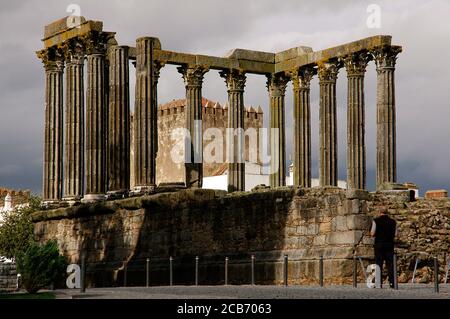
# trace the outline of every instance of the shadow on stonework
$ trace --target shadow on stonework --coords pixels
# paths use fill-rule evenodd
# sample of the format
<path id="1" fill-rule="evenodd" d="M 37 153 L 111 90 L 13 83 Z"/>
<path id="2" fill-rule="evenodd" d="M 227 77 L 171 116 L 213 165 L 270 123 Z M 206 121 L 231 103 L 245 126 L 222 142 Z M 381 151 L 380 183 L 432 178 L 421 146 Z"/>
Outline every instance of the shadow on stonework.
<path id="1" fill-rule="evenodd" d="M 212 285 L 225 284 L 225 258 L 228 257 L 228 284 L 251 284 L 251 255 L 255 255 L 255 283 L 274 283 L 277 276 L 275 263 L 267 260 L 278 260 L 285 241 L 284 235 L 291 201 L 295 190 L 284 188 L 259 192 L 241 192 L 229 194 L 219 191 L 200 189 L 193 189 L 147 197 L 141 202 L 145 212 L 134 252 L 127 269 L 127 285 L 145 285 L 146 276 L 145 272 L 146 258 L 150 258 L 150 285 L 170 285 L 170 255 L 173 259 L 172 284 L 177 285 L 195 285 L 195 260 L 198 255 L 198 283 Z"/>
<path id="2" fill-rule="evenodd" d="M 120 285 L 120 269 L 123 268 L 123 261 L 127 256 L 127 251 L 125 248 L 125 243 L 124 220 L 122 214 L 113 207 L 107 206 L 100 203 L 98 204 L 83 205 L 79 214 L 81 216 L 86 216 L 78 218 L 74 229 L 79 240 L 78 255 L 80 259 L 78 263 L 81 265 L 81 257 L 83 253 L 85 254 L 86 272 L 86 281 L 88 287 L 107 287 Z M 105 228 L 105 216 L 111 216 Z"/>

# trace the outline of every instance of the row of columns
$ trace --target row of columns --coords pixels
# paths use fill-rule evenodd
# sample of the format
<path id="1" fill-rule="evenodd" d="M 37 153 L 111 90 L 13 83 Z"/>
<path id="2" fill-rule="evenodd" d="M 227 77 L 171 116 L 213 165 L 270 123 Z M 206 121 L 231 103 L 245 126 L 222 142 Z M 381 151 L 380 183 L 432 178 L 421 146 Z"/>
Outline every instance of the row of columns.
<path id="1" fill-rule="evenodd" d="M 129 177 L 129 96 L 128 47 L 110 46 L 108 59 L 108 41 L 112 38 L 108 33 L 92 33 L 83 37 L 72 40 L 59 47 L 49 48 L 38 53 L 44 64 L 46 72 L 46 108 L 44 153 L 43 198 L 46 203 L 58 202 L 62 199 L 69 202 L 82 200 L 87 202 L 105 199 L 107 189 L 113 193 L 128 190 L 129 182 L 126 177 L 126 171 Z M 66 65 L 66 92 L 65 125 L 63 125 L 63 91 L 64 61 Z M 86 113 L 85 106 L 84 64 L 87 56 Z M 108 69 L 108 60 L 112 61 Z M 64 147 L 62 140 L 65 134 Z M 64 148 L 64 160 L 62 154 Z M 106 185 L 107 179 L 110 184 Z"/>
<path id="2" fill-rule="evenodd" d="M 46 69 L 46 94 L 43 198 L 46 202 L 58 201 L 62 198 L 69 201 L 95 201 L 104 199 L 107 192 L 112 195 L 121 195 L 129 191 L 130 162 L 129 55 L 128 47 L 107 44 L 109 36 L 95 32 L 81 39 L 71 40 L 62 48 L 50 48 L 39 53 Z M 294 185 L 311 187 L 311 140 L 310 81 L 318 73 L 320 90 L 320 186 L 337 186 L 337 141 L 336 82 L 339 68 L 345 66 L 348 74 L 347 146 L 348 158 L 347 172 L 349 188 L 364 189 L 366 184 L 364 113 L 364 74 L 368 62 L 374 58 L 377 68 L 377 186 L 396 181 L 395 148 L 395 113 L 394 70 L 398 48 L 387 47 L 370 52 L 360 52 L 341 59 L 326 61 L 315 66 L 305 66 L 290 72 L 268 75 L 267 87 L 270 99 L 270 125 L 272 129 L 270 137 L 271 168 L 269 184 L 273 187 L 285 185 L 285 94 L 287 83 L 292 80 L 294 95 Z M 146 37 L 137 39 L 136 57 L 135 144 L 135 193 L 152 192 L 156 183 L 156 157 L 158 149 L 157 114 L 157 86 L 160 70 L 165 64 L 154 59 L 153 51 L 162 48 L 158 39 Z M 183 65 L 177 69 L 182 74 L 186 89 L 186 128 L 192 134 L 185 144 L 185 182 L 187 187 L 202 187 L 203 172 L 202 161 L 202 85 L 204 76 L 209 69 L 205 66 Z M 244 142 L 242 133 L 244 126 L 244 91 L 246 80 L 245 71 L 233 69 L 219 72 L 227 85 L 229 107 L 228 128 L 242 130 L 232 136 L 233 143 L 228 143 L 228 191 L 245 190 L 245 165 L 243 158 Z M 66 64 L 66 88 L 65 139 L 63 148 L 63 88 L 64 60 Z M 84 65 L 85 55 L 87 60 L 86 120 L 84 116 Z"/>
<path id="3" fill-rule="evenodd" d="M 294 97 L 294 186 L 311 187 L 311 173 L 310 82 L 313 75 L 317 72 L 319 79 L 320 92 L 319 113 L 319 147 L 320 159 L 319 180 L 320 186 L 337 186 L 338 179 L 337 142 L 336 83 L 339 69 L 345 66 L 348 79 L 347 112 L 347 188 L 354 189 L 366 189 L 365 109 L 364 100 L 364 77 L 368 61 L 375 60 L 377 73 L 377 189 L 383 189 L 385 185 L 396 182 L 396 137 L 394 72 L 397 55 L 402 49 L 395 47 L 385 47 L 368 52 L 364 51 L 349 55 L 342 59 L 334 59 L 318 64 L 316 69 L 310 65 L 278 76 L 285 81 L 269 76 L 268 86 L 271 99 L 270 110 L 271 127 L 283 129 L 277 140 L 271 143 L 272 162 L 279 167 L 271 167 L 271 186 L 280 186 L 285 185 L 285 178 L 280 178 L 279 171 L 284 175 L 285 161 L 275 161 L 279 158 L 284 158 L 285 149 L 284 130 L 284 95 L 286 84 L 286 78 L 292 80 Z"/>

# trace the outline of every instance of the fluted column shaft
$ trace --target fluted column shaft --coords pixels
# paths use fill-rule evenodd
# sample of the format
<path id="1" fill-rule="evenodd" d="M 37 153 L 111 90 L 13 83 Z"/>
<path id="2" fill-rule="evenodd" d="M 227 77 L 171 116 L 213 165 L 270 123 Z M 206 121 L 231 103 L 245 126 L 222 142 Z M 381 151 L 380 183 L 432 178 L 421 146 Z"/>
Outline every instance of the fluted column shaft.
<path id="1" fill-rule="evenodd" d="M 359 53 L 345 58 L 345 65 L 347 72 L 348 83 L 347 108 L 347 188 L 352 189 L 366 189 L 366 159 L 365 136 L 365 113 L 364 90 L 364 77 L 368 59 L 368 55 L 364 53 Z"/>
<path id="2" fill-rule="evenodd" d="M 129 47 L 115 46 L 109 49 L 109 99 L 108 122 L 108 192 L 112 194 L 115 193 L 125 193 L 129 191 L 130 183 L 130 108 L 129 101 L 130 97 L 129 90 Z"/>
<path id="3" fill-rule="evenodd" d="M 56 202 L 60 200 L 62 196 L 62 191 L 63 135 L 63 83 L 64 61 L 60 53 L 52 49 L 48 49 L 40 53 L 40 57 L 43 61 L 46 73 L 45 110 L 44 147 L 43 184 L 43 202 L 46 203 Z"/>
<path id="4" fill-rule="evenodd" d="M 376 64 L 377 72 L 377 179 L 377 189 L 383 189 L 386 183 L 396 183 L 396 123 L 394 74 L 397 55 L 402 49 L 395 47 L 388 47 L 373 52 Z"/>
<path id="5" fill-rule="evenodd" d="M 295 186 L 307 187 L 311 187 L 311 125 L 310 102 L 310 82 L 315 70 L 311 68 L 305 68 L 292 72 L 291 76 L 293 85 L 294 117 L 294 146 L 293 163 L 294 169 L 293 174 L 294 180 L 293 182 Z"/>
<path id="6" fill-rule="evenodd" d="M 326 63 L 319 66 L 318 72 L 319 76 L 320 94 L 320 98 L 319 117 L 320 121 L 319 136 L 320 160 L 320 166 L 319 179 L 320 186 L 337 186 L 337 132 L 336 95 L 336 83 L 338 71 L 337 63 Z"/>
<path id="7" fill-rule="evenodd" d="M 228 173 L 227 177 L 228 181 L 228 192 L 245 191 L 245 170 L 244 147 L 244 91 L 246 79 L 245 73 L 237 70 L 226 70 L 221 73 L 221 76 L 225 78 L 228 90 L 228 101 L 229 105 L 228 118 L 228 127 L 229 133 L 227 146 L 229 155 L 228 162 Z"/>
<path id="8" fill-rule="evenodd" d="M 277 74 L 268 76 L 267 86 L 269 91 L 270 103 L 270 154 L 271 158 L 270 165 L 270 171 L 269 175 L 271 187 L 278 187 L 286 185 L 286 176 L 285 161 L 286 157 L 285 142 L 285 94 L 286 88 L 289 78 L 283 74 Z"/>
<path id="9" fill-rule="evenodd" d="M 157 113 L 157 86 L 161 64 L 153 59 L 153 50 L 157 49 L 161 49 L 161 44 L 157 38 L 144 37 L 137 40 L 136 50 L 137 54 L 136 59 L 136 91 L 135 102 L 134 125 L 135 142 L 134 147 L 134 155 L 135 183 L 134 192 L 139 193 L 152 192 L 156 186 L 156 160 L 158 148 Z"/>
<path id="10" fill-rule="evenodd" d="M 94 52 L 88 55 L 87 62 L 87 95 L 86 118 L 86 191 L 85 200 L 99 200 L 103 199 L 106 191 L 106 122 L 105 61 L 105 52 Z"/>
<path id="11" fill-rule="evenodd" d="M 64 178 L 64 182 L 63 199 L 70 201 L 79 200 L 83 196 L 84 186 L 84 121 L 85 117 L 84 112 L 84 54 L 82 46 L 78 43 L 69 51 L 69 60 L 66 67 L 66 105 L 65 134 L 65 141 Z"/>
<path id="12" fill-rule="evenodd" d="M 189 131 L 190 135 L 185 144 L 185 183 L 186 187 L 202 187 L 203 173 L 203 141 L 202 118 L 202 84 L 204 75 L 208 70 L 208 68 L 201 66 L 183 66 L 178 68 L 179 72 L 183 75 L 186 91 L 185 124 L 185 128 Z"/>

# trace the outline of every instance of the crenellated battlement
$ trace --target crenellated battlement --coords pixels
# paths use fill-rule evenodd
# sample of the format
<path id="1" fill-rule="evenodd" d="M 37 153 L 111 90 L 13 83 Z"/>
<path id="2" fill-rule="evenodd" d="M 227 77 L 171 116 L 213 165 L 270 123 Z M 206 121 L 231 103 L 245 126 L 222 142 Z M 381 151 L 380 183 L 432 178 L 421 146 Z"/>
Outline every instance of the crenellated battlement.
<path id="1" fill-rule="evenodd" d="M 217 102 L 204 98 L 202 98 L 202 113 L 206 115 L 213 115 L 217 117 L 228 117 L 228 102 L 221 104 Z M 185 109 L 186 105 L 186 99 L 175 99 L 167 103 L 158 105 L 158 116 L 164 117 L 169 115 L 184 114 Z M 244 119 L 262 119 L 264 113 L 261 106 L 256 107 L 252 106 L 246 106 L 244 109 Z"/>

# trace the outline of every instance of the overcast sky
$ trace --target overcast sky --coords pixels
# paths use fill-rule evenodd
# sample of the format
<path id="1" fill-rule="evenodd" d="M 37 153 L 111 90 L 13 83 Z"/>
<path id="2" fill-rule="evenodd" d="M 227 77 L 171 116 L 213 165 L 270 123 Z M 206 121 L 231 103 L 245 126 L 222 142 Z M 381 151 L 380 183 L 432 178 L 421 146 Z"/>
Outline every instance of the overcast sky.
<path id="1" fill-rule="evenodd" d="M 275 52 L 302 45 L 318 50 L 377 34 L 392 35 L 394 44 L 403 46 L 404 51 L 399 55 L 396 72 L 397 138 L 398 182 L 412 181 L 419 185 L 421 193 L 430 188 L 450 188 L 450 127 L 449 123 L 450 113 L 450 0 L 412 1 L 310 1 L 212 0 L 196 1 L 116 0 L 100 1 L 22 0 L 12 1 L 0 0 L 0 186 L 5 187 L 28 189 L 41 194 L 44 99 L 44 70 L 34 52 L 42 48 L 43 29 L 45 25 L 66 15 L 67 6 L 72 3 L 80 4 L 82 15 L 88 19 L 104 21 L 104 30 L 117 32 L 117 39 L 121 45 L 135 45 L 135 39 L 141 36 L 154 36 L 159 37 L 164 49 L 222 56 L 234 47 Z M 375 170 L 375 122 L 376 72 L 372 61 L 366 75 L 366 126 L 368 186 L 373 189 Z M 346 70 L 341 70 L 338 82 L 339 179 L 346 179 Z M 173 66 L 163 68 L 159 85 L 159 101 L 163 103 L 171 99 L 184 97 L 184 87 L 180 76 Z M 261 105 L 266 113 L 265 124 L 268 116 L 268 97 L 263 76 L 248 76 L 245 98 L 245 105 Z M 311 86 L 313 161 L 313 177 L 318 177 L 318 83 L 315 77 Z M 206 74 L 203 94 L 206 98 L 226 102 L 226 86 L 215 70 Z M 286 110 L 288 158 L 292 148 L 292 87 L 288 86 L 286 98 Z M 374 3 L 381 7 L 381 28 L 367 28 L 367 6 Z"/>

